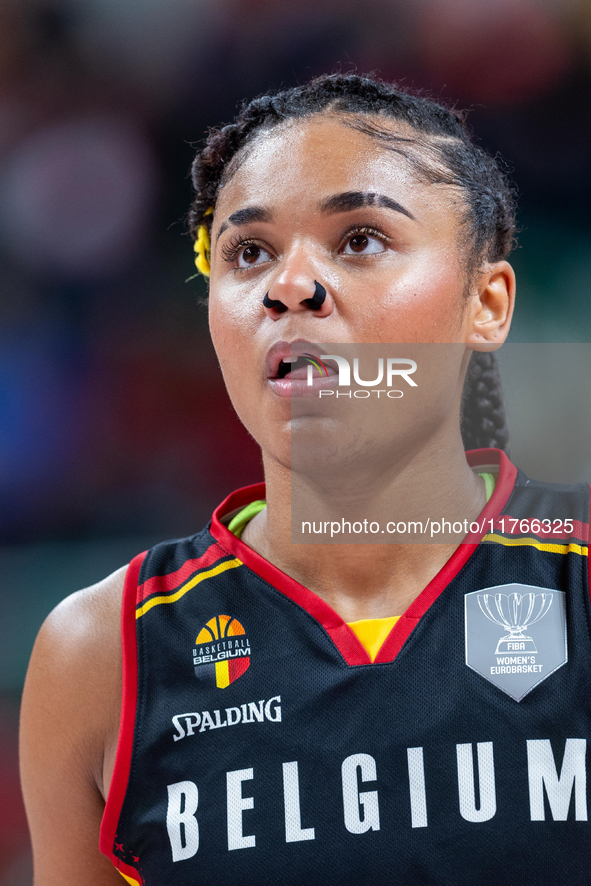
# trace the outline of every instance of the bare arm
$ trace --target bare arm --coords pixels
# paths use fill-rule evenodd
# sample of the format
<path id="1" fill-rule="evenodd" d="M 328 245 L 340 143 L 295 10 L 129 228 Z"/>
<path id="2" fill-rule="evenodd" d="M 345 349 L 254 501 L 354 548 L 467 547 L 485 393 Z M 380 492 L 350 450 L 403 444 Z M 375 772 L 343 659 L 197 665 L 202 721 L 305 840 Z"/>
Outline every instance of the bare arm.
<path id="1" fill-rule="evenodd" d="M 95 586 L 67 597 L 47 618 L 36 640 L 26 680 L 21 713 L 21 775 L 26 809 L 32 838 L 36 886 L 78 886 L 82 882 L 98 886 L 119 886 L 124 882 L 107 858 L 99 852 L 99 831 L 115 755 L 121 704 L 121 661 L 120 620 L 122 590 L 126 569 L 122 568 Z"/>

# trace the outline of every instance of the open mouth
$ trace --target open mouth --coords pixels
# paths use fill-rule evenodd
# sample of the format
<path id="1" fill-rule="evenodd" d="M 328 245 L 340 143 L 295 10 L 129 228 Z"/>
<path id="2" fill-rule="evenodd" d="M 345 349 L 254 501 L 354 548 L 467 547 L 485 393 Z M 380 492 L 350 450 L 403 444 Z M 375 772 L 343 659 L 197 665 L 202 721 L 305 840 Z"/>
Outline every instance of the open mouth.
<path id="1" fill-rule="evenodd" d="M 326 346 L 300 339 L 290 342 L 280 341 L 272 346 L 266 356 L 266 379 L 275 394 L 281 397 L 318 397 L 321 389 L 334 386 L 338 376 L 338 366 L 335 360 L 322 360 L 321 354 L 326 350 Z"/>
<path id="2" fill-rule="evenodd" d="M 337 375 L 337 371 L 333 361 L 323 361 L 318 357 L 312 354 L 304 355 L 283 358 L 279 363 L 277 371 L 277 378 L 282 379 L 307 379 L 312 369 L 312 377 Z"/>

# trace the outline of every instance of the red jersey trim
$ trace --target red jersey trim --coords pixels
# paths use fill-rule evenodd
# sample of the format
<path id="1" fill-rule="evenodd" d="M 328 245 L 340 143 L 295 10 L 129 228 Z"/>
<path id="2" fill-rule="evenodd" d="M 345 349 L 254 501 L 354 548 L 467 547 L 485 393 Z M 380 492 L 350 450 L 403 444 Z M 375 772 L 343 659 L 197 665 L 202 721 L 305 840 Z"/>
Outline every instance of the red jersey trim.
<path id="1" fill-rule="evenodd" d="M 265 483 L 260 483 L 240 489 L 228 496 L 214 512 L 210 531 L 214 538 L 228 551 L 238 558 L 250 569 L 305 610 L 322 625 L 347 663 L 352 666 L 372 664 L 369 655 L 349 626 L 325 601 L 265 559 L 234 535 L 221 521 L 224 515 L 257 499 L 265 498 Z M 384 642 L 373 664 L 392 662 L 402 646 L 422 616 L 463 567 L 477 547 L 486 532 L 467 536 L 440 571 L 399 619 Z M 491 464 L 499 466 L 499 475 L 493 494 L 478 518 L 482 526 L 486 520 L 497 518 L 505 506 L 513 490 L 518 471 L 502 450 L 482 449 L 466 453 L 468 464 L 472 467 Z"/>
<path id="2" fill-rule="evenodd" d="M 117 870 L 122 874 L 124 879 L 131 884 L 136 884 L 136 886 L 144 886 L 145 882 L 143 875 L 133 867 L 119 859 L 116 859 L 117 863 Z M 121 885 L 123 886 L 123 880 Z"/>
<path id="3" fill-rule="evenodd" d="M 137 871 L 121 860 L 114 855 L 114 847 L 120 815 L 127 788 L 132 755 L 137 701 L 137 688 L 138 671 L 135 609 L 140 569 L 147 552 L 143 552 L 134 558 L 128 566 L 123 591 L 121 624 L 122 644 L 122 700 L 120 725 L 114 770 L 101 824 L 99 845 L 100 851 L 109 858 L 117 869 L 143 880 Z"/>
<path id="4" fill-rule="evenodd" d="M 137 587 L 137 605 L 141 604 L 150 596 L 156 592 L 161 596 L 177 589 L 196 572 L 212 565 L 218 560 L 226 555 L 226 551 L 221 548 L 216 544 L 212 544 L 201 557 L 187 560 L 178 570 L 164 575 L 159 575 L 148 579 Z"/>

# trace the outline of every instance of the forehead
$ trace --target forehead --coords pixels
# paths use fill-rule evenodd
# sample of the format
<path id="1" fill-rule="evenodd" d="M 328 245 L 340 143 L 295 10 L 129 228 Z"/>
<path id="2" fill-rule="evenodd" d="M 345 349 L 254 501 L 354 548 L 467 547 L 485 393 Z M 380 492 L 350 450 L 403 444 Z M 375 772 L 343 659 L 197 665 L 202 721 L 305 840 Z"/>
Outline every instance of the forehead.
<path id="1" fill-rule="evenodd" d="M 426 160 L 420 147 L 412 143 L 394 141 L 390 147 L 378 139 L 351 127 L 341 116 L 326 114 L 300 120 L 292 120 L 257 136 L 238 159 L 237 168 L 219 193 L 216 210 L 225 216 L 246 205 L 269 205 L 275 210 L 290 206 L 292 210 L 315 207 L 324 198 L 333 194 L 351 191 L 367 191 L 384 194 L 405 203 L 415 216 L 431 209 L 451 213 L 458 200 L 457 188 L 424 182 L 409 159 L 398 151 Z M 410 126 L 378 118 L 380 127 L 391 129 L 393 135 L 405 139 L 415 139 L 417 134 Z"/>

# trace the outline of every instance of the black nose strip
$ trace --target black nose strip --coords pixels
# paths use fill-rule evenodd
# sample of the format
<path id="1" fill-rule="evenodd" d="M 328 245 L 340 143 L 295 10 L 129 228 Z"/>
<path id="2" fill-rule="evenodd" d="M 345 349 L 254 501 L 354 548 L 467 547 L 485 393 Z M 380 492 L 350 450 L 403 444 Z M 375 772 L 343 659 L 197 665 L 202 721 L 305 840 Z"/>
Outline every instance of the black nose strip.
<path id="1" fill-rule="evenodd" d="M 305 302 L 310 309 L 315 310 L 319 310 L 322 306 L 326 298 L 326 289 L 317 281 L 315 281 L 315 288 L 313 297 L 305 300 Z"/>
<path id="2" fill-rule="evenodd" d="M 283 304 L 280 300 L 273 300 L 269 298 L 268 292 L 263 299 L 263 305 L 267 308 L 274 309 L 281 313 L 287 310 L 287 306 Z"/>

